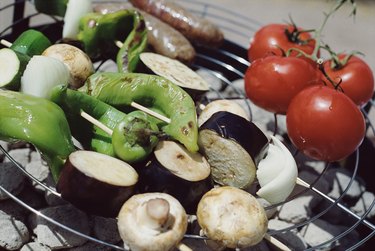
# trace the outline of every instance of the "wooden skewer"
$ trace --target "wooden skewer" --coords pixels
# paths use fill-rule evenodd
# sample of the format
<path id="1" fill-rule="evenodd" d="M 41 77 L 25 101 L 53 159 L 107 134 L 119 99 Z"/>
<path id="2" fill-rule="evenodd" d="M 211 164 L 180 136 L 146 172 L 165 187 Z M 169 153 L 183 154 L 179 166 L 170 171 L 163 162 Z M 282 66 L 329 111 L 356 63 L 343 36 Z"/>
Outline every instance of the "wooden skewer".
<path id="1" fill-rule="evenodd" d="M 267 233 L 264 237 L 264 239 L 268 241 L 276 247 L 283 251 L 291 251 L 291 249 L 281 242 L 272 236 L 268 234 Z"/>
<path id="2" fill-rule="evenodd" d="M 101 129 L 107 133 L 107 134 L 112 135 L 113 131 L 105 125 L 90 115 L 83 111 L 81 111 L 80 115 L 87 120 Z"/>
<path id="3" fill-rule="evenodd" d="M 192 249 L 186 245 L 182 243 L 180 243 L 175 247 L 181 251 L 192 251 Z"/>
<path id="4" fill-rule="evenodd" d="M 1 44 L 9 48 L 10 47 L 12 46 L 12 42 L 11 44 L 9 41 L 2 39 L 0 41 Z"/>
<path id="5" fill-rule="evenodd" d="M 170 119 L 162 115 L 151 110 L 144 106 L 133 101 L 130 105 L 135 108 L 140 110 L 165 122 L 169 124 L 171 121 Z M 82 117 L 86 116 L 85 118 L 105 131 L 109 134 L 111 135 L 112 133 L 110 129 L 109 128 L 103 129 L 105 126 L 104 124 L 100 125 L 96 125 L 101 122 L 99 122 L 91 121 L 89 120 L 92 119 L 96 120 L 88 114 L 84 112 L 80 114 Z M 2 39 L 1 38 L 0 43 L 3 45 L 7 47 L 11 47 L 12 43 L 6 40 Z M 124 44 L 123 43 L 119 41 L 115 41 L 116 45 L 120 47 Z"/>

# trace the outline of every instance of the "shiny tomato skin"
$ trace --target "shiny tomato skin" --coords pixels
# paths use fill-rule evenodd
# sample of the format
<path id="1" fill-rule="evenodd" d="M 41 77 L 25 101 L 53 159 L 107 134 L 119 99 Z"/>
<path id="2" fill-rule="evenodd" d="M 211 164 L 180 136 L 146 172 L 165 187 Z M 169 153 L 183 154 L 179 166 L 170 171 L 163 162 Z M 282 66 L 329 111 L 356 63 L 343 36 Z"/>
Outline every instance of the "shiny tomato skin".
<path id="1" fill-rule="evenodd" d="M 296 48 L 303 51 L 309 55 L 313 53 L 316 42 L 311 36 L 308 32 L 304 32 L 299 35 L 299 39 L 303 41 L 311 39 L 308 43 L 305 44 L 297 43 L 290 41 L 288 37 L 285 33 L 285 28 L 292 32 L 293 28 L 293 25 L 283 24 L 270 24 L 264 26 L 257 31 L 254 35 L 250 42 L 250 45 L 248 49 L 248 60 L 252 62 L 257 59 L 271 55 L 283 55 L 283 51 L 287 52 L 288 49 L 292 48 Z M 295 56 L 299 53 L 295 52 L 291 52 L 291 56 Z"/>
<path id="2" fill-rule="evenodd" d="M 362 106 L 366 104 L 372 97 L 374 92 L 374 77 L 372 71 L 366 62 L 357 56 L 353 55 L 346 64 L 342 68 L 336 69 L 331 69 L 332 60 L 329 60 L 324 63 L 324 70 L 333 81 L 338 82 L 341 80 L 340 86 L 345 94 L 351 98 L 357 105 Z M 344 54 L 340 54 L 339 57 L 340 60 L 347 56 Z M 330 84 L 328 83 L 328 86 L 335 88 Z"/>
<path id="3" fill-rule="evenodd" d="M 270 112 L 280 114 L 285 114 L 292 98 L 300 91 L 309 86 L 321 84 L 319 71 L 306 61 L 299 58 L 293 57 L 270 56 L 255 60 L 248 68 L 245 74 L 245 89 L 247 97 L 256 105 Z"/>
<path id="4" fill-rule="evenodd" d="M 302 153 L 311 158 L 330 162 L 342 160 L 354 152 L 359 147 L 365 136 L 366 127 L 364 118 L 360 110 L 353 101 L 340 91 L 324 86 L 316 86 L 307 88 L 296 95 L 291 102 L 286 117 L 286 122 L 288 134 L 291 141 Z"/>

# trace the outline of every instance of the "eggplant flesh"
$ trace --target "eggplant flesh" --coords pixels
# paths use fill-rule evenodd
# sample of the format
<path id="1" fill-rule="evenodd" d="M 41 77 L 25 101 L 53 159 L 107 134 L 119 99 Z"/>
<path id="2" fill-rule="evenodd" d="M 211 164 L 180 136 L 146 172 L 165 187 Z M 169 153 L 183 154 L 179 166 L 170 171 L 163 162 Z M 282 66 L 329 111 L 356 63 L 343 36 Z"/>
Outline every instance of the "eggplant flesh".
<path id="1" fill-rule="evenodd" d="M 58 182 L 56 188 L 61 195 L 63 199 L 69 202 L 86 213 L 107 217 L 116 217 L 123 203 L 135 193 L 135 186 L 138 180 L 138 175 L 134 169 L 126 163 L 118 159 L 106 155 L 91 151 L 79 150 L 70 155 L 65 164 Z"/>
<path id="2" fill-rule="evenodd" d="M 211 167 L 211 174 L 214 182 L 220 185 L 226 185 L 244 189 L 249 188 L 256 178 L 256 167 L 261 159 L 263 159 L 267 151 L 269 142 L 266 136 L 256 125 L 240 116 L 229 112 L 221 111 L 212 115 L 200 128 L 198 140 L 198 144 L 202 153 L 207 159 Z"/>
<path id="3" fill-rule="evenodd" d="M 138 185 L 140 193 L 156 192 L 160 192 L 169 194 L 176 198 L 183 206 L 188 213 L 196 214 L 195 213 L 197 205 L 203 194 L 210 190 L 213 186 L 212 180 L 210 174 L 210 167 L 206 159 L 199 153 L 193 153 L 189 152 L 179 143 L 171 141 L 162 141 L 156 146 L 153 158 L 143 167 L 139 169 L 139 173 L 140 177 Z"/>

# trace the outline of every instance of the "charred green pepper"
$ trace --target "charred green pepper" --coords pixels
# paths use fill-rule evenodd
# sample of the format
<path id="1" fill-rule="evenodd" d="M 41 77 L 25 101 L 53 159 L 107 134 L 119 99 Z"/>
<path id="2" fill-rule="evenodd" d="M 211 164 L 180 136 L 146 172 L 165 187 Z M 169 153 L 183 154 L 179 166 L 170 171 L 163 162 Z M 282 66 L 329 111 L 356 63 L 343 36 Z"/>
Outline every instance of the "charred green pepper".
<path id="1" fill-rule="evenodd" d="M 0 139 L 7 141 L 13 141 L 20 140 L 28 142 L 35 146 L 40 152 L 42 156 L 47 162 L 50 168 L 54 180 L 57 181 L 64 163 L 69 154 L 76 150 L 72 141 L 70 129 L 64 113 L 59 106 L 49 100 L 28 95 L 12 91 L 0 90 Z"/>
<path id="2" fill-rule="evenodd" d="M 117 54 L 116 59 L 119 72 L 133 72 L 135 69 L 139 61 L 139 54 L 144 51 L 147 45 L 147 30 L 143 16 L 140 15 L 138 11 L 129 9 L 106 14 L 90 13 L 81 18 L 79 28 L 78 40 L 82 41 L 84 45 L 85 51 L 91 58 L 95 58 L 101 55 L 110 55 Z M 124 42 L 123 43 L 120 49 L 115 44 L 116 41 Z"/>
<path id="3" fill-rule="evenodd" d="M 120 158 L 125 161 L 131 163 L 138 162 L 144 160 L 152 151 L 158 142 L 158 138 L 159 130 L 156 124 L 149 119 L 147 114 L 143 112 L 139 111 L 135 111 L 128 114 L 121 122 L 117 124 L 113 131 L 112 138 L 112 142 L 115 154 Z"/>
<path id="4" fill-rule="evenodd" d="M 118 157 L 123 160 L 131 163 L 143 160 L 152 150 L 156 145 L 159 139 L 153 134 L 158 132 L 158 127 L 148 115 L 144 113 L 134 113 L 126 114 L 107 104 L 99 100 L 84 93 L 69 89 L 65 86 L 57 86 L 52 91 L 52 100 L 61 106 L 67 115 L 67 116 L 73 127 L 74 135 L 79 141 L 89 140 L 89 146 L 92 150 L 112 156 Z M 86 112 L 113 131 L 113 136 L 109 134 L 81 117 L 81 111 Z"/>
<path id="5" fill-rule="evenodd" d="M 190 151 L 194 152 L 198 151 L 198 146 L 197 142 L 198 136 L 198 131 L 195 104 L 191 97 L 182 89 L 165 78 L 153 75 L 134 73 L 114 73 L 108 72 L 102 73 L 98 72 L 90 76 L 87 80 L 84 86 L 79 89 L 79 90 L 88 94 L 116 107 L 130 106 L 133 101 L 144 106 L 162 111 L 172 122 L 161 127 L 162 131 L 184 145 Z"/>

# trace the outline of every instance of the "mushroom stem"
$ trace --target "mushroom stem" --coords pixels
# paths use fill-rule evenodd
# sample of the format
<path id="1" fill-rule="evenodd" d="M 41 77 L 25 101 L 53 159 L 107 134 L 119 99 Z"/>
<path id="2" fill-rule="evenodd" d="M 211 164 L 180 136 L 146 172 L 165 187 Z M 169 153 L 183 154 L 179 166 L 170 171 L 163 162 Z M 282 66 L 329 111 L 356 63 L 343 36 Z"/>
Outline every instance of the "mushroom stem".
<path id="1" fill-rule="evenodd" d="M 145 203 L 144 209 L 145 209 L 143 216 L 143 223 L 149 227 L 150 228 L 155 230 L 159 230 L 163 229 L 168 221 L 170 214 L 170 206 L 168 201 L 162 198 L 154 198 L 156 199 L 151 199 Z"/>

